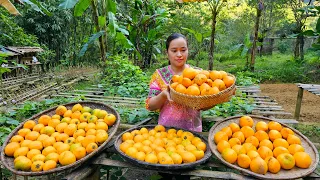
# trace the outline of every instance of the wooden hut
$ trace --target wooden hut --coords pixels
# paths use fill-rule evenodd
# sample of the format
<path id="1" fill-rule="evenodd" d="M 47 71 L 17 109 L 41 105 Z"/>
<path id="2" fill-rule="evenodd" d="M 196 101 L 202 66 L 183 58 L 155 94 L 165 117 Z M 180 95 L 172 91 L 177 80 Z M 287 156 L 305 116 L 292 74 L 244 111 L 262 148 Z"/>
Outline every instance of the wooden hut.
<path id="1" fill-rule="evenodd" d="M 10 47 L 5 47 L 1 49 L 0 48 L 0 53 L 4 53 L 7 55 L 6 60 L 8 60 L 8 63 L 4 65 L 3 63 L 2 65 L 3 67 L 7 67 L 12 71 L 9 73 L 4 74 L 4 78 L 8 77 L 9 76 L 16 76 L 22 73 L 22 74 L 27 72 L 32 73 L 33 69 L 40 70 L 41 68 L 41 64 L 37 58 L 37 53 L 41 52 L 44 50 L 42 48 L 38 47 L 20 47 L 8 46 Z M 25 71 L 21 66 L 17 66 L 17 64 L 21 64 L 27 66 L 29 70 Z"/>

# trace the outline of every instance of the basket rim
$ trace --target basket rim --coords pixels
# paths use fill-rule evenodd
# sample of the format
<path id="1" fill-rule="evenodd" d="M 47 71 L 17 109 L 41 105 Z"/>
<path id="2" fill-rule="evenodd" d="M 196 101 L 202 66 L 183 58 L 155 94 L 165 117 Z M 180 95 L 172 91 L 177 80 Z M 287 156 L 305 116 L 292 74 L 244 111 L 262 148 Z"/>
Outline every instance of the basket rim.
<path id="1" fill-rule="evenodd" d="M 127 161 L 136 165 L 150 169 L 166 171 L 164 170 L 172 170 L 189 169 L 193 168 L 206 162 L 211 157 L 212 153 L 208 145 L 207 138 L 205 138 L 200 134 L 197 132 L 189 130 L 183 128 L 179 128 L 171 126 L 163 126 L 167 129 L 173 128 L 173 129 L 186 131 L 191 132 L 196 136 L 200 138 L 207 145 L 205 153 L 203 158 L 192 163 L 182 164 L 167 165 L 163 164 L 153 164 L 137 160 L 132 158 L 128 156 L 120 150 L 119 146 L 122 141 L 122 135 L 127 132 L 128 132 L 145 127 L 145 128 L 149 129 L 154 127 L 158 124 L 155 124 L 151 125 L 142 125 L 135 127 L 133 127 L 125 131 L 118 135 L 114 143 L 114 146 L 117 152 Z"/>
<path id="2" fill-rule="evenodd" d="M 271 180 L 282 179 L 295 179 L 303 177 L 308 175 L 312 173 L 316 168 L 319 161 L 319 155 L 317 150 L 313 143 L 304 135 L 302 133 L 295 129 L 281 122 L 277 121 L 274 119 L 269 118 L 261 116 L 253 115 L 249 114 L 246 116 L 249 116 L 253 118 L 258 119 L 265 121 L 275 121 L 279 123 L 284 127 L 291 129 L 294 133 L 299 135 L 309 146 L 314 153 L 315 155 L 315 163 L 314 161 L 308 169 L 309 170 L 303 169 L 304 170 L 308 171 L 302 174 L 296 174 L 292 173 L 292 174 L 297 176 L 291 177 L 283 177 L 279 178 L 272 176 L 267 177 L 268 172 L 264 175 L 255 173 L 247 169 L 242 168 L 236 165 L 230 163 L 226 161 L 221 157 L 220 158 L 220 153 L 214 148 L 215 144 L 212 139 L 213 139 L 214 135 L 213 134 L 214 130 L 220 125 L 225 122 L 237 119 L 245 115 L 242 115 L 234 116 L 226 118 L 223 120 L 218 122 L 210 129 L 208 139 L 209 146 L 211 150 L 211 151 L 221 162 L 230 167 L 238 170 L 251 175 L 258 178 L 263 179 Z M 282 169 L 277 173 L 280 173 Z"/>
<path id="3" fill-rule="evenodd" d="M 61 104 L 56 106 L 40 112 L 36 114 L 31 117 L 26 119 L 17 126 L 7 137 L 5 141 L 2 146 L 3 147 L 1 153 L 1 161 L 4 166 L 9 170 L 15 174 L 25 176 L 39 176 L 58 172 L 69 169 L 70 168 L 76 168 L 86 162 L 94 156 L 99 153 L 103 151 L 106 147 L 106 146 L 110 141 L 117 131 L 119 127 L 121 118 L 120 117 L 119 113 L 112 107 L 104 103 L 91 101 L 80 101 L 76 102 L 70 102 L 65 104 Z M 71 164 L 64 166 L 57 167 L 53 169 L 46 171 L 35 172 L 29 171 L 23 171 L 17 170 L 8 165 L 5 160 L 9 158 L 9 157 L 5 155 L 4 151 L 5 147 L 8 143 L 12 136 L 16 134 L 23 126 L 25 122 L 29 120 L 33 120 L 37 117 L 48 113 L 54 111 L 57 107 L 61 105 L 66 106 L 77 104 L 77 103 L 82 104 L 91 104 L 100 105 L 107 109 L 112 111 L 112 112 L 116 117 L 116 122 L 110 127 L 108 128 L 112 129 L 112 131 L 108 133 L 108 138 L 103 144 L 98 147 L 98 149 Z"/>
<path id="4" fill-rule="evenodd" d="M 175 90 L 170 86 L 172 83 L 172 81 L 173 83 L 172 78 L 169 82 L 170 93 L 172 91 L 177 94 L 181 96 L 183 96 L 189 98 L 209 98 L 218 97 L 225 93 L 230 91 L 235 88 L 236 81 L 236 77 L 233 75 L 229 73 L 227 73 L 228 75 L 233 77 L 235 80 L 233 84 L 227 88 L 221 91 L 219 91 L 219 93 L 211 95 L 205 95 L 197 96 L 185 94 L 178 92 Z"/>

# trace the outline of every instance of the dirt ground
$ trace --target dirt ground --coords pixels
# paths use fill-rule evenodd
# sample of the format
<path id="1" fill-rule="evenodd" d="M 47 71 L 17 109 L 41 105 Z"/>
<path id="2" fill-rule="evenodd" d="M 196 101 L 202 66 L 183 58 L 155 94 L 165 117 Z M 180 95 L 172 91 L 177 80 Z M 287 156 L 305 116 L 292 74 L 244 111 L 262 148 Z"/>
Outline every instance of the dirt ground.
<path id="1" fill-rule="evenodd" d="M 297 85 L 293 84 L 260 84 L 261 93 L 262 95 L 266 95 L 277 101 L 278 104 L 282 106 L 285 111 L 288 112 L 292 113 L 292 116 L 294 116 L 296 105 L 298 90 L 298 89 Z M 299 121 L 306 122 L 315 122 L 320 123 L 320 97 L 311 93 L 307 91 L 304 91 L 302 101 Z"/>

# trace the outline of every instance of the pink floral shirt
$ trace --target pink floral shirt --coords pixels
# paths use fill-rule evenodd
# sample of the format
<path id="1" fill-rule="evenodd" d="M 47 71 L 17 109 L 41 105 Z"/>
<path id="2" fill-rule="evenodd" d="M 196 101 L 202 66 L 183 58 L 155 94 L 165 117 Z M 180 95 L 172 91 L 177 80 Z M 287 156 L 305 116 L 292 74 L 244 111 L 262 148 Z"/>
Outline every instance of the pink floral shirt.
<path id="1" fill-rule="evenodd" d="M 202 131 L 202 122 L 200 114 L 200 111 L 192 109 L 174 102 L 170 102 L 167 100 L 164 104 L 160 110 L 160 116 L 159 114 L 158 124 L 180 128 L 182 128 L 193 131 L 200 132 Z M 146 101 L 146 107 L 148 110 L 149 104 L 149 99 L 161 93 L 161 91 L 165 90 L 169 84 L 171 79 L 174 74 L 172 70 L 170 65 L 156 70 L 151 79 L 149 87 L 149 94 Z"/>

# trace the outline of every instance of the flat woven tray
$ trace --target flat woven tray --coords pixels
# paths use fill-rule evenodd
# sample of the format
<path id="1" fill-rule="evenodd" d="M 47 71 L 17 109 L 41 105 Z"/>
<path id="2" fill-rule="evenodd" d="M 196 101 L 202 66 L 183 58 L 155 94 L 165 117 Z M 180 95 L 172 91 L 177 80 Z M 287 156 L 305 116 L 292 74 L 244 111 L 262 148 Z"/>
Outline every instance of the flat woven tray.
<path id="1" fill-rule="evenodd" d="M 45 171 L 36 172 L 28 171 L 22 171 L 14 169 L 14 159 L 15 158 L 6 156 L 4 152 L 4 148 L 3 148 L 1 152 L 1 161 L 3 165 L 13 173 L 18 175 L 27 176 L 38 176 L 59 172 L 65 170 L 71 171 L 75 169 L 97 154 L 98 154 L 103 151 L 109 141 L 116 132 L 119 126 L 120 122 L 120 117 L 118 113 L 117 113 L 115 109 L 105 104 L 97 102 L 81 101 L 83 102 L 75 102 L 64 104 L 63 105 L 70 109 L 76 104 L 78 103 L 82 105 L 83 106 L 87 106 L 93 109 L 97 109 L 96 108 L 104 110 L 115 115 L 116 117 L 116 121 L 113 126 L 109 127 L 108 132 L 108 139 L 93 152 L 87 155 L 83 158 L 69 165 L 63 166 L 59 166 L 56 168 L 51 170 Z M 37 122 L 39 117 L 43 115 L 47 115 L 51 116 L 55 114 L 55 111 L 58 106 L 57 106 L 44 111 L 37 114 L 28 119 L 23 122 L 12 131 L 8 136 L 3 145 L 3 147 L 5 147 L 8 143 L 12 136 L 16 135 L 18 131 L 22 128 L 24 123 L 29 119 L 33 120 Z"/>
<path id="2" fill-rule="evenodd" d="M 181 93 L 180 93 L 176 91 L 169 85 L 170 90 L 170 94 L 173 101 L 179 104 L 198 110 L 206 110 L 211 108 L 218 104 L 224 103 L 229 101 L 233 95 L 236 89 L 235 83 L 232 85 L 224 90 L 219 92 L 218 94 L 201 96 L 194 96 Z M 233 74 L 227 74 L 232 77 L 236 80 L 235 76 L 231 75 Z M 171 79 L 170 84 L 173 83 Z"/>
<path id="3" fill-rule="evenodd" d="M 225 164 L 228 166 L 236 169 L 251 175 L 261 179 L 295 179 L 303 177 L 308 175 L 312 173 L 316 169 L 319 159 L 319 155 L 317 150 L 313 144 L 308 138 L 298 131 L 284 124 L 279 122 L 283 127 L 287 127 L 294 131 L 295 135 L 301 139 L 301 144 L 305 150 L 312 158 L 312 163 L 309 168 L 305 169 L 299 168 L 295 166 L 292 170 L 287 170 L 281 169 L 277 174 L 273 174 L 268 172 L 264 175 L 255 173 L 249 170 L 251 169 L 246 169 L 239 167 L 236 163 L 232 164 L 224 160 L 221 155 L 217 150 L 216 144 L 213 141 L 215 133 L 216 133 L 226 126 L 233 122 L 239 124 L 239 120 L 241 116 L 234 116 L 225 119 L 217 123 L 210 129 L 209 134 L 208 140 L 209 142 L 209 146 L 213 154 Z M 254 121 L 254 128 L 258 121 L 263 121 L 267 123 L 274 120 L 264 117 L 249 115 Z"/>
<path id="4" fill-rule="evenodd" d="M 203 158 L 197 161 L 192 163 L 180 164 L 169 165 L 161 164 L 153 164 L 138 160 L 130 157 L 120 150 L 120 147 L 119 147 L 122 142 L 122 135 L 127 132 L 130 132 L 136 129 L 140 129 L 143 127 L 147 128 L 149 130 L 155 127 L 157 125 L 143 125 L 145 126 L 140 126 L 129 129 L 123 132 L 119 135 L 118 135 L 116 140 L 114 146 L 118 153 L 127 161 L 135 165 L 146 168 L 150 169 L 159 170 L 168 170 L 172 171 L 173 170 L 186 169 L 190 169 L 194 168 L 199 165 L 205 163 L 211 156 L 211 152 L 207 143 L 207 139 L 195 132 L 183 129 L 182 130 L 191 132 L 196 136 L 200 138 L 207 145 L 207 149 L 206 150 Z M 170 127 L 166 127 L 166 131 L 170 128 L 176 129 L 177 131 L 181 129 L 181 128 Z"/>

